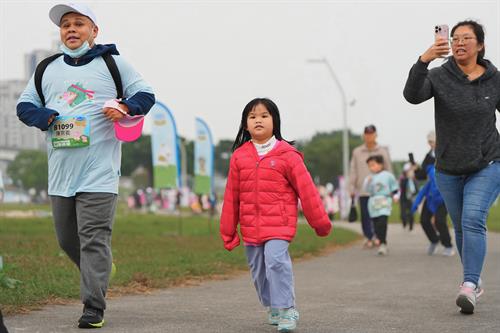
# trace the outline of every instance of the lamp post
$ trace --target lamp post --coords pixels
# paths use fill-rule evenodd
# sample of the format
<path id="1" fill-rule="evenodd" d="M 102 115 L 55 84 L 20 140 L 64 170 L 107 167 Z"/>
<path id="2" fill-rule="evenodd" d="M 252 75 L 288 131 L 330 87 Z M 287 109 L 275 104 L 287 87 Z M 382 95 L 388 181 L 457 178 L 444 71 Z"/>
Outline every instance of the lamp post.
<path id="1" fill-rule="evenodd" d="M 322 64 L 326 66 L 330 75 L 334 81 L 340 93 L 342 100 L 342 114 L 343 126 L 342 133 L 343 131 L 342 148 L 343 176 L 346 189 L 349 185 L 349 140 L 348 136 L 347 115 L 347 108 L 348 104 L 345 92 L 329 61 L 324 57 L 320 58 L 307 59 L 308 63 L 318 64 Z M 347 209 L 341 209 L 342 218 L 347 218 Z M 342 202 L 342 207 L 347 207 L 347 199 L 350 195 L 346 195 L 344 198 L 344 202 Z M 356 100 L 352 100 L 349 105 L 353 106 Z"/>

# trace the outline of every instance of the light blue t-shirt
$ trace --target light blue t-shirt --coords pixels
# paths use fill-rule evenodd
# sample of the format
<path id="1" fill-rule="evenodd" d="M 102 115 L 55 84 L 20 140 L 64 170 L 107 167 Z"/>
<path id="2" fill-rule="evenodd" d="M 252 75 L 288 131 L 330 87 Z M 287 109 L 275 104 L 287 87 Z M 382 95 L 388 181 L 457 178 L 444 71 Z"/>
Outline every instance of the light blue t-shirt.
<path id="1" fill-rule="evenodd" d="M 48 195 L 70 197 L 79 192 L 101 192 L 117 194 L 121 163 L 121 142 L 115 138 L 113 122 L 107 119 L 102 111 L 104 103 L 108 100 L 116 98 L 116 87 L 103 58 L 99 56 L 95 58 L 88 64 L 81 66 L 71 66 L 65 63 L 61 56 L 48 65 L 44 73 L 42 83 L 42 89 L 46 102 L 46 107 L 57 111 L 60 117 L 67 117 L 88 124 L 89 128 L 88 137 L 80 131 L 76 131 L 70 135 L 80 136 L 84 142 L 88 141 L 89 145 L 77 148 L 53 148 L 53 139 L 56 130 L 62 126 L 54 128 L 54 122 L 49 128 L 46 135 L 48 158 Z M 139 92 L 153 93 L 152 89 L 142 78 L 121 56 L 113 55 L 121 76 L 123 87 L 124 97 L 128 98 Z M 41 108 L 42 104 L 36 91 L 33 76 L 17 102 L 29 102 Z"/>
<path id="2" fill-rule="evenodd" d="M 392 206 L 392 193 L 398 190 L 399 187 L 396 179 L 393 174 L 384 170 L 376 174 L 372 174 L 365 179 L 364 187 L 370 195 L 368 202 L 368 209 L 370 217 L 388 216 L 391 214 Z"/>

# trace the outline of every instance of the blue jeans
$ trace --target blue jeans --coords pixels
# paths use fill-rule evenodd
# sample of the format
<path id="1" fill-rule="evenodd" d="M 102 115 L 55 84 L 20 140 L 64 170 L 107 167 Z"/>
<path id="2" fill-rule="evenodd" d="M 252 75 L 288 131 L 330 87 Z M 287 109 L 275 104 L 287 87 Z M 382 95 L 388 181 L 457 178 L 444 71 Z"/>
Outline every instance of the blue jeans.
<path id="1" fill-rule="evenodd" d="M 490 208 L 500 192 L 500 160 L 492 163 L 485 168 L 475 173 L 459 176 L 451 175 L 436 171 L 436 182 L 440 192 L 444 200 L 454 226 L 457 247 L 460 255 L 463 267 L 464 278 L 463 282 L 471 282 L 477 285 L 481 274 L 486 253 L 486 222 Z"/>

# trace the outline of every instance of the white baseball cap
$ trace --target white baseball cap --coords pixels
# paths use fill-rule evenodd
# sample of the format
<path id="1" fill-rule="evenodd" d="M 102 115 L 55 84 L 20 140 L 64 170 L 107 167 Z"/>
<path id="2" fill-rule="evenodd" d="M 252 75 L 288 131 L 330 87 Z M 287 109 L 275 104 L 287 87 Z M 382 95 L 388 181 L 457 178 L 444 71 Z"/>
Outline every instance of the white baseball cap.
<path id="1" fill-rule="evenodd" d="M 79 3 L 70 3 L 66 4 L 60 4 L 56 5 L 50 9 L 49 14 L 50 18 L 59 28 L 62 17 L 66 14 L 74 12 L 85 16 L 89 18 L 93 23 L 97 25 L 96 17 L 89 7 L 83 4 Z"/>

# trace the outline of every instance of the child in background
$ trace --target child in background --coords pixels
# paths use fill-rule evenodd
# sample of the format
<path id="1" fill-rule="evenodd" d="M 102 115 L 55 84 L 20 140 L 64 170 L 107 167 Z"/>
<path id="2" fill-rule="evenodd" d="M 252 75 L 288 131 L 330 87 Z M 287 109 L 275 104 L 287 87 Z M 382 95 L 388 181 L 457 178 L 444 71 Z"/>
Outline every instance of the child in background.
<path id="1" fill-rule="evenodd" d="M 371 173 L 364 181 L 364 188 L 370 195 L 368 202 L 368 208 L 369 214 L 374 223 L 375 234 L 380 243 L 377 253 L 380 255 L 387 255 L 387 230 L 388 218 L 391 214 L 393 196 L 396 202 L 397 200 L 398 184 L 392 173 L 384 170 L 384 158 L 380 155 L 373 155 L 366 160 Z"/>
<path id="2" fill-rule="evenodd" d="M 408 162 L 404 164 L 402 173 L 399 180 L 400 192 L 400 215 L 402 223 L 404 229 L 408 224 L 409 231 L 413 231 L 414 219 L 414 212 L 412 212 L 412 207 L 414 198 L 417 193 L 417 189 L 412 164 Z"/>
<path id="3" fill-rule="evenodd" d="M 430 244 L 427 252 L 429 256 L 434 254 L 440 240 L 444 248 L 443 255 L 449 257 L 455 255 L 455 252 L 452 245 L 447 223 L 447 212 L 444 201 L 437 187 L 435 179 L 435 168 L 432 164 L 427 166 L 428 181 L 419 192 L 412 206 L 412 213 L 416 212 L 420 204 L 424 202 L 420 218 L 421 225 L 429 240 Z M 432 224 L 432 218 L 434 218 L 434 227 Z M 437 229 L 439 234 L 435 233 Z"/>
<path id="4" fill-rule="evenodd" d="M 288 250 L 289 244 L 296 234 L 298 197 L 300 199 L 304 214 L 307 220 L 319 236 L 328 236 L 332 226 L 315 185 L 304 163 L 302 155 L 292 146 L 293 142 L 286 141 L 281 136 L 279 111 L 275 103 L 265 98 L 258 98 L 249 102 L 243 110 L 240 127 L 233 147 L 221 216 L 220 232 L 226 249 L 231 250 L 240 244 L 240 239 L 237 229 L 238 223 L 244 243 L 247 259 L 260 302 L 268 309 L 268 324 L 278 325 L 278 332 L 289 332 L 295 329 L 300 315 L 295 307 L 295 298 L 292 265 Z"/>

